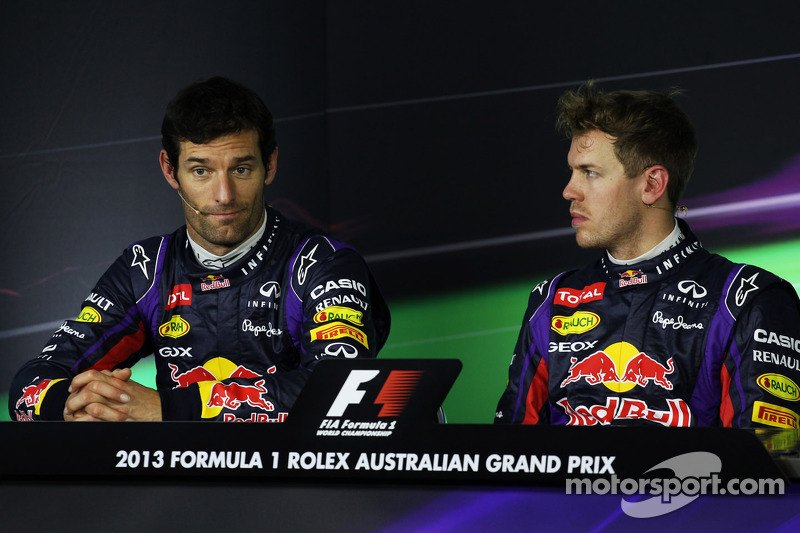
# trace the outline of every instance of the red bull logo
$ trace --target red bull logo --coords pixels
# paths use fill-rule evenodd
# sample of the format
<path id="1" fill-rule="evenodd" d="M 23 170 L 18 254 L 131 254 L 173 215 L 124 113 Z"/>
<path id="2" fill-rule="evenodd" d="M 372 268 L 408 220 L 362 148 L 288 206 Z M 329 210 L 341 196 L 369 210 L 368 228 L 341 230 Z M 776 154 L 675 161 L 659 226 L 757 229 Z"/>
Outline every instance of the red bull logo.
<path id="1" fill-rule="evenodd" d="M 574 357 L 570 357 L 571 364 L 567 376 L 561 383 L 562 388 L 571 383 L 584 379 L 591 385 L 603 384 L 608 388 L 616 392 L 624 392 L 636 386 L 647 386 L 650 382 L 667 390 L 673 390 L 673 384 L 666 376 L 674 372 L 673 358 L 669 358 L 665 366 L 628 343 L 622 342 L 613 344 L 605 349 L 596 352 L 579 361 Z M 625 369 L 620 374 L 619 369 Z"/>
<path id="2" fill-rule="evenodd" d="M 65 379 L 63 378 L 54 380 L 45 379 L 35 384 L 23 387 L 22 394 L 16 403 L 15 409 L 20 409 L 23 405 L 26 407 L 34 407 L 34 413 L 38 415 L 40 412 L 40 404 L 49 388 L 56 383 Z"/>
<path id="3" fill-rule="evenodd" d="M 209 275 L 201 279 L 201 291 L 206 291 L 219 289 L 223 288 L 230 287 L 230 280 L 220 275 Z"/>
<path id="4" fill-rule="evenodd" d="M 631 270 L 629 269 L 619 274 L 622 279 L 619 280 L 619 286 L 620 288 L 633 285 L 643 284 L 647 283 L 647 276 L 640 270 Z"/>
<path id="5" fill-rule="evenodd" d="M 615 420 L 645 420 L 670 427 L 686 427 L 691 425 L 691 411 L 687 403 L 680 399 L 666 399 L 667 410 L 659 410 L 651 408 L 646 402 L 637 399 L 613 397 L 607 397 L 605 405 L 595 405 L 591 406 L 581 405 L 573 408 L 566 398 L 559 400 L 557 403 L 569 417 L 568 425 L 609 425 Z"/>
<path id="6" fill-rule="evenodd" d="M 238 408 L 243 403 L 268 411 L 274 411 L 274 405 L 270 402 L 263 399 L 261 395 L 268 392 L 264 385 L 266 381 L 262 379 L 258 381 L 253 385 L 234 383 L 226 384 L 217 382 L 213 384 L 206 407 L 213 407 L 226 408 L 234 410 Z"/>

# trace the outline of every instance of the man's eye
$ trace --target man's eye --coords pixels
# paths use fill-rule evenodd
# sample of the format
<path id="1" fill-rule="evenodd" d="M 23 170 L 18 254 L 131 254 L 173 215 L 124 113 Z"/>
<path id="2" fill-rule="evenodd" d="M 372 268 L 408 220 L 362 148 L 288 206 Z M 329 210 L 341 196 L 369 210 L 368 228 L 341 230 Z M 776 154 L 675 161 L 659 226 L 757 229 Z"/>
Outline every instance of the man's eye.
<path id="1" fill-rule="evenodd" d="M 197 176 L 202 176 L 206 175 L 206 169 L 200 168 L 196 168 L 192 170 L 192 173 Z"/>
<path id="2" fill-rule="evenodd" d="M 588 170 L 585 170 L 585 175 L 588 177 L 596 177 L 597 175 L 597 173 L 595 171 L 586 169 Z"/>
<path id="3" fill-rule="evenodd" d="M 247 175 L 250 169 L 246 167 L 237 167 L 234 172 L 239 175 Z"/>

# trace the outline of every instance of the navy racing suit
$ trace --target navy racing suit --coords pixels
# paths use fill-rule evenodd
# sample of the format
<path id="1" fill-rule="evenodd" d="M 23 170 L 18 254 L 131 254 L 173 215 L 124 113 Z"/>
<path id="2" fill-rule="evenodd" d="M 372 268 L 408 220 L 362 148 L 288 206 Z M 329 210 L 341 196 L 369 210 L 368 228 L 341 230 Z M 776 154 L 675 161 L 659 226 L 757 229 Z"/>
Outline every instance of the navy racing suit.
<path id="1" fill-rule="evenodd" d="M 581 270 L 564 273 L 537 285 L 532 291 L 510 368 L 508 385 L 499 402 L 494 423 L 543 423 L 577 425 L 634 425 L 756 427 L 763 426 L 797 428 L 800 408 L 800 302 L 791 284 L 756 266 L 736 264 L 705 250 L 683 221 L 679 221 L 685 239 L 655 258 L 627 266 L 614 264 L 605 257 Z"/>
<path id="2" fill-rule="evenodd" d="M 130 367 L 143 357 L 153 353 L 156 365 L 156 386 L 160 394 L 163 420 L 283 421 L 307 380 L 316 361 L 329 357 L 375 357 L 389 335 L 390 312 L 363 258 L 349 246 L 283 218 L 279 212 L 268 206 L 266 228 L 262 238 L 244 257 L 219 270 L 209 270 L 199 265 L 193 256 L 184 227 L 169 235 L 155 237 L 130 245 L 99 280 L 74 320 L 66 320 L 45 346 L 39 357 L 26 363 L 14 377 L 8 398 L 12 420 L 61 420 L 71 378 L 83 371 Z"/>

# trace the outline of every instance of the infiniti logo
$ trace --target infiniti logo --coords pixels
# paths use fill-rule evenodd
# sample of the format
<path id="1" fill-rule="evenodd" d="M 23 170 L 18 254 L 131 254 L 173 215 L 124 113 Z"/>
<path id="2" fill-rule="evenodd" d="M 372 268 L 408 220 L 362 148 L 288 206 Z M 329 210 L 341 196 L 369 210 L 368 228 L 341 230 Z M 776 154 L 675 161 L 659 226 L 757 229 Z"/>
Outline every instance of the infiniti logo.
<path id="1" fill-rule="evenodd" d="M 340 342 L 336 342 L 338 343 L 333 343 L 326 346 L 324 353 L 329 356 L 338 357 L 342 356 L 346 358 L 354 358 L 358 355 L 358 350 L 354 347 L 348 344 Z"/>
<path id="2" fill-rule="evenodd" d="M 260 294 L 266 297 L 277 298 L 281 297 L 281 289 L 279 284 L 275 281 L 271 281 L 266 283 L 260 287 Z"/>
<path id="3" fill-rule="evenodd" d="M 678 284 L 678 288 L 682 293 L 687 294 L 691 292 L 693 299 L 699 299 L 705 297 L 707 294 L 707 290 L 703 286 L 692 280 L 684 280 Z"/>

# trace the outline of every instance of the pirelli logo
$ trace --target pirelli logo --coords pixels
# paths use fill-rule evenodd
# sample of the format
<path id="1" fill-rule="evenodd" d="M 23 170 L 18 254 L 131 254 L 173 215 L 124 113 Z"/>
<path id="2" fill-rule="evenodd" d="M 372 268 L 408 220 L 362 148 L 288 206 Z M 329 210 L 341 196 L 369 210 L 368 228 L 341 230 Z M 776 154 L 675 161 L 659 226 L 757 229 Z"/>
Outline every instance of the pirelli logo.
<path id="1" fill-rule="evenodd" d="M 340 322 L 335 322 L 313 329 L 310 332 L 311 343 L 317 340 L 332 340 L 339 339 L 343 337 L 349 337 L 361 343 L 364 347 L 368 348 L 368 342 L 366 334 L 357 328 Z"/>
<path id="2" fill-rule="evenodd" d="M 798 414 L 791 410 L 780 406 L 760 401 L 754 402 L 752 421 L 757 422 L 776 427 L 798 429 Z"/>

